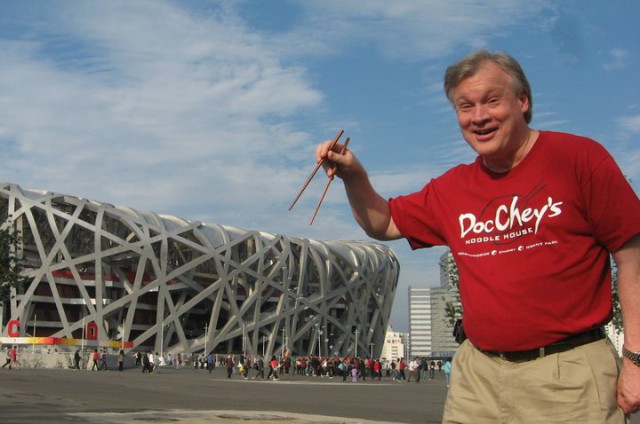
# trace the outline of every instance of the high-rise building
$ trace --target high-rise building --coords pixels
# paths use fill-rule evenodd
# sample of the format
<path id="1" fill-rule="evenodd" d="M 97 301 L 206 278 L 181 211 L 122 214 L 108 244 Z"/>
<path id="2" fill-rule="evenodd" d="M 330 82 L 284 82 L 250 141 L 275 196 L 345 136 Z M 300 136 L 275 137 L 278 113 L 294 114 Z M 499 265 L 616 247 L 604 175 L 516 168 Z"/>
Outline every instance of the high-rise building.
<path id="1" fill-rule="evenodd" d="M 409 287 L 409 356 L 446 357 L 452 356 L 458 346 L 452 335 L 452 325 L 446 311 L 447 302 L 455 306 L 459 304 L 458 289 L 452 286 L 451 282 L 458 278 L 455 263 L 451 260 L 450 251 L 442 255 L 440 262 L 441 273 L 440 277 L 441 287 Z"/>
<path id="2" fill-rule="evenodd" d="M 427 287 L 414 287 L 410 286 L 408 299 L 409 307 L 409 348 L 410 356 L 430 356 L 432 351 L 432 314 L 431 289 Z"/>

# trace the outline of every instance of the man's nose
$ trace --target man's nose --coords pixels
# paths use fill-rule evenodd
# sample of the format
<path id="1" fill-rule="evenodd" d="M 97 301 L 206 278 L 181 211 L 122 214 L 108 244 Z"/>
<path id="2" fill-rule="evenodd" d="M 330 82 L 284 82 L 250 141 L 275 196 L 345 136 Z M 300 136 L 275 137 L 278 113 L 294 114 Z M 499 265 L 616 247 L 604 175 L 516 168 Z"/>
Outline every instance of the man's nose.
<path id="1" fill-rule="evenodd" d="M 473 122 L 483 122 L 489 119 L 490 117 L 487 106 L 482 104 L 478 104 L 473 108 L 472 117 Z"/>

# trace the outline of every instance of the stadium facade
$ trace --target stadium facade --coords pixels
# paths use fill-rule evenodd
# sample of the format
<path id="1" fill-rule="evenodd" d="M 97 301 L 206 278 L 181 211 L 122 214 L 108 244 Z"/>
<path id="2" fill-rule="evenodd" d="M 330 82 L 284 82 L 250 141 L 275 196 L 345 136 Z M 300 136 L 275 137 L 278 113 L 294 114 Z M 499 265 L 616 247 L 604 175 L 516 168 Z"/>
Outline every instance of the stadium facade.
<path id="1" fill-rule="evenodd" d="M 294 354 L 349 355 L 355 352 L 368 352 L 370 345 L 382 349 L 399 274 L 399 264 L 393 250 L 379 243 L 348 241 L 321 241 L 243 230 L 227 226 L 189 221 L 173 216 L 137 212 L 133 209 L 45 191 L 23 189 L 15 184 L 0 184 L 0 219 L 4 226 L 20 232 L 21 243 L 16 252 L 30 283 L 13 290 L 0 316 L 3 320 L 1 342 L 8 343 L 56 341 L 60 344 L 90 341 L 95 345 L 178 353 L 214 352 L 219 353 L 243 352 L 268 355 L 290 352 Z"/>

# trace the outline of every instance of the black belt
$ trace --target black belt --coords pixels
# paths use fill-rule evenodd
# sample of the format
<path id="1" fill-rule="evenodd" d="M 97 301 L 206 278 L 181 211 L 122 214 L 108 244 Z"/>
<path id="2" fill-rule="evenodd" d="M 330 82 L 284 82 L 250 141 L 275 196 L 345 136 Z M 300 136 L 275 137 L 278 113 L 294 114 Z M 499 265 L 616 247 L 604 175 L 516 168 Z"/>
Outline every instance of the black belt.
<path id="1" fill-rule="evenodd" d="M 511 362 L 524 362 L 542 358 L 548 355 L 564 352 L 579 346 L 606 338 L 603 328 L 599 327 L 594 329 L 570 336 L 566 338 L 543 347 L 522 351 L 489 351 L 478 349 L 486 355 L 494 357 L 499 357 Z"/>

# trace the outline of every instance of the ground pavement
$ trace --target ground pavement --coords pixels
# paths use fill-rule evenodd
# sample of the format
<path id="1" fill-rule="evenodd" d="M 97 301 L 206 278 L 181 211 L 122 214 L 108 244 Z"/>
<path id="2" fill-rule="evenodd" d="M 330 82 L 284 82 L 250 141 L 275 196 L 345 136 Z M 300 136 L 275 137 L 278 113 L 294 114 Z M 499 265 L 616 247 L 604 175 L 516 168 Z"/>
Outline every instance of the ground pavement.
<path id="1" fill-rule="evenodd" d="M 202 370 L 162 368 L 152 374 L 142 374 L 140 369 L 130 369 L 123 371 L 81 371 L 57 369 L 34 369 L 0 370 L 0 418 L 2 423 L 83 423 L 130 424 L 144 422 L 189 424 L 212 423 L 235 424 L 355 424 L 440 423 L 447 388 L 444 382 L 444 375 L 437 373 L 434 381 L 424 380 L 419 383 L 398 383 L 383 377 L 382 381 L 344 382 L 339 377 L 334 379 L 304 376 L 283 375 L 280 381 L 246 380 L 237 375 L 228 380 L 224 369 L 218 368 L 211 373 Z M 631 424 L 640 424 L 640 416 L 634 414 Z"/>
<path id="2" fill-rule="evenodd" d="M 352 382 L 348 380 L 302 376 L 284 375 L 279 381 L 245 380 L 236 375 L 227 380 L 225 369 L 217 368 L 211 373 L 202 370 L 188 369 L 177 370 L 163 366 L 156 374 L 142 374 L 140 369 L 130 369 L 123 371 L 81 371 L 57 369 L 19 369 L 0 371 L 0 416 L 3 423 L 131 423 L 148 422 L 254 424 L 284 424 L 427 423 L 440 423 L 446 390 L 443 373 L 433 381 L 398 383 L 384 377 L 379 381 Z"/>

